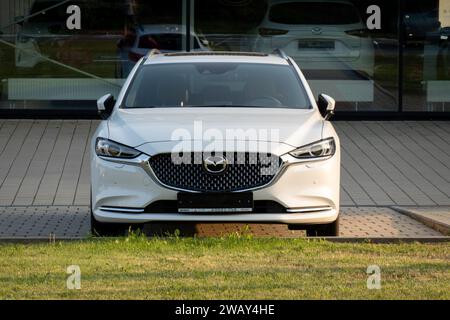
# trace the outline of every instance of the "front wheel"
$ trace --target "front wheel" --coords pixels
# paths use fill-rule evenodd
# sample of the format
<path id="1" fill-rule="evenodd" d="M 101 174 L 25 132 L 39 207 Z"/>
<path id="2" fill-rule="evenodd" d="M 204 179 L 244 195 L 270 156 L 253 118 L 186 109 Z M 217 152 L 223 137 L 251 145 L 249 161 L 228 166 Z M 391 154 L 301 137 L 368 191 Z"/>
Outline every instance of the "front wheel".
<path id="1" fill-rule="evenodd" d="M 305 229 L 306 231 L 306 235 L 309 237 L 330 237 L 339 236 L 339 216 L 334 222 L 326 224 L 310 225 L 305 226 L 297 225 L 290 225 L 289 228 L 291 230 L 301 230 Z"/>
<path id="2" fill-rule="evenodd" d="M 330 237 L 339 236 L 339 218 L 333 222 L 328 224 L 316 225 L 309 226 L 306 230 L 307 236 L 310 237 Z"/>
<path id="3" fill-rule="evenodd" d="M 131 231 L 135 231 L 142 228 L 142 224 L 136 224 L 130 225 L 132 224 L 114 223 L 106 223 L 97 221 L 94 216 L 91 209 L 91 235 L 98 237 L 114 237 L 127 236 Z"/>

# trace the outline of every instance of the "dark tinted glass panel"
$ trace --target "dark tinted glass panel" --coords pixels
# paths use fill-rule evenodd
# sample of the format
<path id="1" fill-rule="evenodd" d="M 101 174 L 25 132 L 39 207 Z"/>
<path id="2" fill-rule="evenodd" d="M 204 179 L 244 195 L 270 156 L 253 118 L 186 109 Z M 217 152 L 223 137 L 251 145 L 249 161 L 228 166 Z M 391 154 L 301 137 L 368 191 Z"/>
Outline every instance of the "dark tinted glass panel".
<path id="1" fill-rule="evenodd" d="M 172 50 L 182 50 L 182 34 L 153 34 L 151 35 L 146 35 L 141 37 L 139 43 L 139 48 L 149 49 Z"/>
<path id="2" fill-rule="evenodd" d="M 186 50 L 185 32 L 187 25 L 191 26 L 191 50 L 223 50 L 271 52 L 279 47 L 298 63 L 308 80 L 315 95 L 324 92 L 336 97 L 338 110 L 355 111 L 397 111 L 399 106 L 399 78 L 403 79 L 402 93 L 404 111 L 449 111 L 450 63 L 449 45 L 450 31 L 450 0 L 403 0 L 404 12 L 400 16 L 398 0 L 297 0 L 284 1 L 274 0 L 249 1 L 229 0 L 191 0 L 191 21 L 186 13 L 188 2 L 184 0 L 76 0 L 0 0 L 0 108 L 21 109 L 95 108 L 95 100 L 100 95 L 110 92 L 117 95 L 124 80 L 136 62 L 153 48 L 159 48 L 164 51 Z M 81 30 L 69 30 L 66 25 L 69 15 L 66 8 L 75 4 L 81 8 Z M 367 22 L 371 15 L 367 10 L 372 4 L 381 8 L 381 29 L 368 29 Z M 402 26 L 404 45 L 403 66 L 404 74 L 399 77 L 399 38 L 398 25 Z M 177 29 L 181 37 L 174 35 L 161 39 L 157 45 L 148 41 L 147 35 L 166 35 L 166 28 Z"/>
<path id="3" fill-rule="evenodd" d="M 277 1 L 238 1 L 216 0 L 195 0 L 194 32 L 206 40 L 211 50 L 251 51 L 270 53 L 279 48 L 295 60 L 305 75 L 315 95 L 326 92 L 337 100 L 337 111 L 398 111 L 398 66 L 398 2 L 383 0 L 361 0 L 323 1 L 319 0 Z M 368 21 L 372 14 L 367 14 L 368 8 L 373 5 L 379 6 L 381 29 L 368 28 Z"/>
<path id="4" fill-rule="evenodd" d="M 59 6 L 52 9 L 52 7 L 57 3 L 54 1 L 45 1 L 41 2 L 35 2 L 32 7 L 30 11 L 31 16 L 27 21 L 34 23 L 38 23 L 40 22 L 45 23 L 49 21 L 55 21 L 64 22 L 65 11 L 66 7 Z"/>
<path id="5" fill-rule="evenodd" d="M 95 100 L 107 93 L 117 96 L 127 75 L 138 60 L 149 52 L 152 47 L 146 42 L 141 49 L 138 44 L 140 38 L 150 34 L 166 34 L 160 30 L 178 30 L 173 37 L 162 37 L 158 46 L 178 50 L 185 50 L 185 29 L 182 25 L 182 14 L 183 2 L 179 0 L 151 1 L 141 0 L 75 0 L 71 1 L 57 0 L 0 0 L 0 108 L 17 109 L 96 109 Z M 79 6 L 79 14 L 68 10 L 71 5 Z M 69 27 L 75 20 L 79 21 L 79 28 L 74 26 Z"/>
<path id="6" fill-rule="evenodd" d="M 181 34 L 169 33 L 167 34 L 154 34 L 142 36 L 140 38 L 138 46 L 139 48 L 148 49 L 157 49 L 163 51 L 179 51 L 183 49 L 183 39 L 185 42 L 185 37 Z M 194 50 L 200 48 L 199 43 L 195 37 L 193 37 L 192 42 L 194 46 Z"/>
<path id="7" fill-rule="evenodd" d="M 403 18 L 405 36 L 403 89 L 404 95 L 404 111 L 450 111 L 450 0 L 411 0 L 405 2 L 405 14 Z"/>
<path id="8" fill-rule="evenodd" d="M 269 13 L 269 18 L 272 22 L 287 24 L 308 24 L 317 25 L 321 24 L 325 25 L 334 24 L 348 24 L 357 23 L 361 21 L 359 14 L 354 6 L 344 3 L 337 2 L 333 3 L 329 2 L 289 2 L 272 6 Z"/>

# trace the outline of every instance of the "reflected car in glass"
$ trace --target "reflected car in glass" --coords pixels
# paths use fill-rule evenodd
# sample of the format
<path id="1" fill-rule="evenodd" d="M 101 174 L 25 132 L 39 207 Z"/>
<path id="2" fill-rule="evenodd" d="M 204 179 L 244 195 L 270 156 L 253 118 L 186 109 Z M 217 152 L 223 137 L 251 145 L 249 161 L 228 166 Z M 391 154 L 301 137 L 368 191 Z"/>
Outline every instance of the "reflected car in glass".
<path id="1" fill-rule="evenodd" d="M 78 68 L 83 65 L 91 64 L 93 61 L 105 63 L 104 52 L 108 50 L 108 41 L 115 38 L 115 34 L 122 30 L 122 23 L 120 17 L 124 15 L 125 5 L 119 1 L 99 0 L 95 1 L 83 0 L 34 0 L 27 2 L 31 5 L 24 16 L 16 16 L 15 20 L 18 30 L 15 41 L 15 66 L 24 70 L 35 68 L 48 59 L 64 64 L 71 68 Z M 67 25 L 68 19 L 71 15 L 67 9 L 71 6 L 78 6 L 80 10 L 80 16 L 81 30 L 70 30 Z M 27 4 L 16 5 L 16 10 L 22 7 L 27 8 Z M 64 66 L 59 65 L 59 72 L 63 72 Z M 108 19 L 102 19 L 107 11 Z"/>
<path id="2" fill-rule="evenodd" d="M 121 62 L 120 68 L 116 76 L 122 78 L 127 76 L 137 61 L 138 61 L 152 50 L 158 50 L 163 53 L 183 51 L 183 41 L 185 41 L 185 28 L 178 25 L 138 25 L 130 29 L 130 34 L 126 36 L 118 43 L 119 55 Z M 205 51 L 209 50 L 207 40 L 199 38 L 193 31 L 191 34 L 191 43 L 193 51 Z"/>
<path id="3" fill-rule="evenodd" d="M 310 236 L 334 236 L 338 234 L 340 169 L 340 148 L 339 139 L 329 119 L 334 111 L 335 101 L 330 97 L 321 93 L 317 103 L 301 71 L 292 59 L 280 51 L 273 54 L 228 52 L 151 53 L 139 61 L 133 69 L 116 101 L 111 94 L 98 99 L 99 112 L 104 119 L 93 136 L 91 166 L 91 204 L 93 233 L 103 235 L 121 233 L 129 227 L 156 222 L 192 222 L 269 223 L 287 224 L 291 229 L 305 229 Z"/>
<path id="4" fill-rule="evenodd" d="M 350 70 L 355 71 L 372 78 L 374 71 L 374 47 L 372 39 L 367 35 L 367 28 L 357 9 L 351 2 L 343 0 L 325 0 L 321 1 L 301 0 L 271 0 L 265 17 L 258 28 L 259 37 L 255 42 L 255 51 L 270 52 L 279 47 L 295 60 L 305 70 Z"/>

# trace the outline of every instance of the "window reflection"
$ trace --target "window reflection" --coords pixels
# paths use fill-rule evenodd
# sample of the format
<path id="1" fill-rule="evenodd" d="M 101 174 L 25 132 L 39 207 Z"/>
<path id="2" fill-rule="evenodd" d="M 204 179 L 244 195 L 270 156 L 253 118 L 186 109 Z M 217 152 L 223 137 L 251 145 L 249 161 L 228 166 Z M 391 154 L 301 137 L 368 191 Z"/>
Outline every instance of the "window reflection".
<path id="1" fill-rule="evenodd" d="M 258 2 L 254 1 L 197 0 L 195 8 L 195 30 L 202 33 L 214 50 L 229 50 L 254 51 L 270 53 L 276 49 L 281 49 L 298 63 L 310 83 L 315 94 L 328 93 L 337 99 L 339 110 L 397 110 L 398 83 L 397 6 L 395 2 L 355 0 L 271 0 Z M 379 5 L 383 13 L 382 30 L 368 30 L 366 26 L 367 7 L 374 4 Z M 238 12 L 250 14 L 245 22 L 233 23 L 240 20 Z"/>
<path id="2" fill-rule="evenodd" d="M 399 95 L 403 96 L 403 110 L 408 111 L 450 111 L 450 12 L 450 0 L 403 0 L 404 12 L 398 12 L 399 0 L 193 0 L 191 19 L 186 14 L 186 0 L 0 0 L 0 108 L 54 108 L 95 109 L 94 100 L 105 93 L 117 94 L 134 64 L 152 49 L 168 52 L 184 50 L 189 43 L 192 50 L 272 51 L 279 48 L 295 59 L 304 72 L 316 96 L 324 91 L 336 98 L 339 111 L 397 111 L 399 107 Z M 68 30 L 66 24 L 66 8 L 71 5 L 79 5 L 82 15 L 81 30 Z M 369 30 L 366 25 L 367 7 L 377 5 L 381 10 L 381 30 Z M 404 39 L 402 88 L 399 88 L 399 37 Z M 190 41 L 186 41 L 186 26 L 190 24 Z M 398 25 L 403 26 L 399 34 Z"/>
<path id="3" fill-rule="evenodd" d="M 405 50 L 404 96 L 405 105 L 404 109 L 408 111 L 450 111 L 450 43 L 449 39 L 450 33 L 450 0 L 416 1 L 407 1 L 404 19 L 406 43 Z"/>
<path id="4" fill-rule="evenodd" d="M 95 109 L 95 99 L 107 92 L 117 96 L 125 78 L 134 63 L 154 47 L 160 49 L 179 50 L 184 37 L 184 29 L 182 25 L 182 0 L 155 1 L 135 0 L 11 0 L 0 0 L 1 22 L 0 55 L 2 59 L 0 69 L 0 108 L 69 108 L 78 109 L 82 108 Z M 68 17 L 67 8 L 72 5 L 78 5 L 81 10 L 81 30 L 69 30 L 66 23 Z M 14 12 L 18 16 L 4 15 L 4 11 Z M 156 40 L 151 46 L 149 36 Z"/>

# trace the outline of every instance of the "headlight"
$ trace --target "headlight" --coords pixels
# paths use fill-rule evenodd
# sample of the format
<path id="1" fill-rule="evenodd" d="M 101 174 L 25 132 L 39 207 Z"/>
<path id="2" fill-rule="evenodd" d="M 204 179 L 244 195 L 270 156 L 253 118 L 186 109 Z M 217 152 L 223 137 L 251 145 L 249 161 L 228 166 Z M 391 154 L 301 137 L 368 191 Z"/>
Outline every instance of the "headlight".
<path id="1" fill-rule="evenodd" d="M 126 158 L 130 159 L 139 156 L 141 152 L 132 148 L 107 139 L 101 138 L 97 138 L 96 142 L 95 151 L 98 156 L 110 157 L 117 158 Z"/>
<path id="2" fill-rule="evenodd" d="M 289 153 L 291 155 L 297 158 L 302 159 L 321 158 L 333 156 L 335 152 L 336 148 L 334 138 L 330 138 L 323 140 L 301 147 Z"/>

